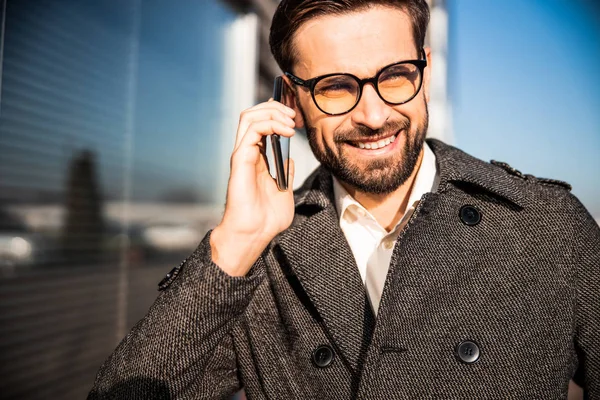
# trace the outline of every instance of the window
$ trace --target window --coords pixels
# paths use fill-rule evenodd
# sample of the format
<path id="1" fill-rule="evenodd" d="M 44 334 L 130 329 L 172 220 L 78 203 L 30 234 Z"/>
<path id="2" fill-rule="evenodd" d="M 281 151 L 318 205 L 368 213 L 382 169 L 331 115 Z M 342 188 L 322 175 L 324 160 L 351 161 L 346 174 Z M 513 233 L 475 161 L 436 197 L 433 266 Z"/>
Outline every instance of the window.
<path id="1" fill-rule="evenodd" d="M 0 117 L 0 289 L 3 293 L 0 314 L 2 330 L 1 354 L 12 366 L 3 373 L 0 390 L 6 398 L 84 398 L 101 364 L 135 322 L 143 316 L 158 293 L 155 287 L 164 274 L 195 248 L 208 229 L 219 221 L 224 195 L 223 176 L 235 129 L 231 132 L 231 115 L 253 103 L 258 74 L 256 19 L 218 0 L 195 1 L 141 0 L 4 0 L 3 5 Z M 232 82 L 232 69 L 245 79 Z"/>

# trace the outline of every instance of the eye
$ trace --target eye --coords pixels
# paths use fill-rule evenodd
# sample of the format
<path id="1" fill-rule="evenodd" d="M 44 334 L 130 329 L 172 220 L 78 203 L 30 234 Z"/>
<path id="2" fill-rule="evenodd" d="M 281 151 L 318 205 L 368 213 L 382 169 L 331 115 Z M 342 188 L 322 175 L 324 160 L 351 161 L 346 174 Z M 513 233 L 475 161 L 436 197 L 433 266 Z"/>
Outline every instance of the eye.
<path id="1" fill-rule="evenodd" d="M 350 85 L 346 83 L 333 83 L 324 87 L 320 87 L 321 92 L 322 91 L 337 91 L 346 90 L 346 91 L 351 89 L 351 85 Z"/>
<path id="2" fill-rule="evenodd" d="M 343 94 L 352 93 L 356 91 L 357 84 L 353 79 L 345 76 L 340 77 L 330 77 L 319 81 L 315 88 L 315 94 L 325 96 L 335 96 Z"/>
<path id="3" fill-rule="evenodd" d="M 410 80 L 414 80 L 418 75 L 418 70 L 415 65 L 409 64 L 397 64 L 389 67 L 382 72 L 379 78 L 379 82 L 387 82 L 399 80 L 403 81 Z"/>

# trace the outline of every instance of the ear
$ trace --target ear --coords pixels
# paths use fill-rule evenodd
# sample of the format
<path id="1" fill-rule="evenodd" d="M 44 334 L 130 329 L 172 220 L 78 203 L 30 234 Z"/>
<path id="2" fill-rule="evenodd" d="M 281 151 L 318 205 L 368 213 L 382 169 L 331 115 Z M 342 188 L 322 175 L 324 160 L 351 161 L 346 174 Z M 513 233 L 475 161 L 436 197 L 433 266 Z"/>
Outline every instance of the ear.
<path id="1" fill-rule="evenodd" d="M 286 75 L 282 75 L 283 80 L 285 85 L 284 94 L 284 104 L 291 108 L 295 111 L 296 115 L 294 119 L 295 124 L 295 128 L 300 129 L 304 128 L 304 122 L 303 115 L 298 104 L 299 102 L 298 96 L 298 92 L 299 92 L 297 88 Z"/>
<path id="2" fill-rule="evenodd" d="M 428 104 L 430 100 L 430 82 L 432 69 L 432 65 L 431 48 L 426 46 L 424 49 L 427 61 L 427 66 L 424 70 L 423 83 L 423 87 L 425 98 Z"/>

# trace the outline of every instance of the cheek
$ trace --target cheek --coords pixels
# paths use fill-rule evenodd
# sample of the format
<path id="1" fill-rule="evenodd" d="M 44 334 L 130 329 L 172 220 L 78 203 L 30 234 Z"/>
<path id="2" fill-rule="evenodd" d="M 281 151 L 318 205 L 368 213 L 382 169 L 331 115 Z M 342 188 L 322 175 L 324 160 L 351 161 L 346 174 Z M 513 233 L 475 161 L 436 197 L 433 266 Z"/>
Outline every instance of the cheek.
<path id="1" fill-rule="evenodd" d="M 341 129 L 339 123 L 336 118 L 332 117 L 327 117 L 322 119 L 318 130 L 320 138 L 320 144 L 330 148 L 336 153 L 338 152 L 338 148 L 337 144 L 334 139 L 336 130 Z"/>
<path id="2" fill-rule="evenodd" d="M 310 110 L 305 109 L 305 115 L 307 124 L 307 128 L 314 130 L 314 140 L 319 147 L 322 148 L 327 147 L 333 149 L 334 152 L 337 152 L 336 144 L 334 140 L 335 133 L 337 129 L 340 129 L 340 117 L 328 116 L 317 110 Z"/>
<path id="3" fill-rule="evenodd" d="M 327 147 L 332 147 L 333 141 L 330 136 L 332 136 L 327 134 L 327 131 L 323 129 L 323 127 L 318 124 L 312 126 L 313 129 L 314 141 L 321 150 Z"/>
<path id="4" fill-rule="evenodd" d="M 408 119 L 410 122 L 413 130 L 420 124 L 424 117 L 427 113 L 427 106 L 423 95 L 419 93 L 419 95 L 406 104 L 399 106 L 395 108 L 397 112 L 401 115 L 401 118 Z"/>

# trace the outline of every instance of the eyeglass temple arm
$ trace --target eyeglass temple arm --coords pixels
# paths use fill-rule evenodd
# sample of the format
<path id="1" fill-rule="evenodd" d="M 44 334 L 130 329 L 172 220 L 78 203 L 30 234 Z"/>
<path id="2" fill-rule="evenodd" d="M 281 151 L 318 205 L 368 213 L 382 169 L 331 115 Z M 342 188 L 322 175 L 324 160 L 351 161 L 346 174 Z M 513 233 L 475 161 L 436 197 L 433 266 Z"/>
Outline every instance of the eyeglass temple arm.
<path id="1" fill-rule="evenodd" d="M 307 86 L 307 82 L 299 78 L 288 72 L 283 73 L 294 83 L 301 86 Z"/>

